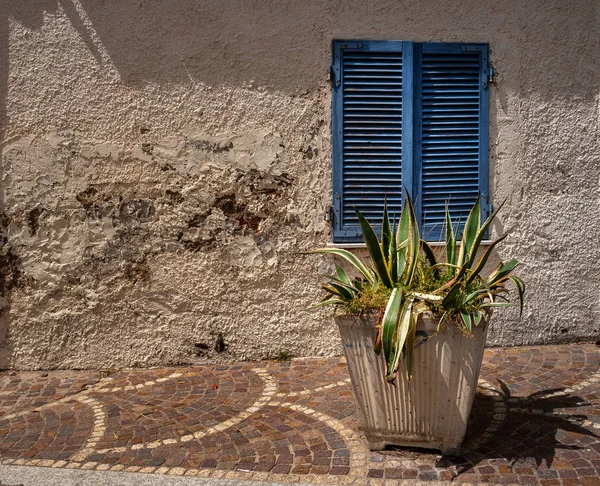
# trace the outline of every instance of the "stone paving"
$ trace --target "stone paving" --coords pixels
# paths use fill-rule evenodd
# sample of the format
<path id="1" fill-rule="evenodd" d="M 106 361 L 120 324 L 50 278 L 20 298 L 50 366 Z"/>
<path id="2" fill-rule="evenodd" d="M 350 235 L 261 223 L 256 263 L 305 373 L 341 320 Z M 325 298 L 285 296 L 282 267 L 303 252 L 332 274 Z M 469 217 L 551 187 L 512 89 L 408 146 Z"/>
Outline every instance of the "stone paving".
<path id="1" fill-rule="evenodd" d="M 443 457 L 432 452 L 401 449 L 370 453 L 360 431 L 344 359 L 313 359 L 165 369 L 127 370 L 107 374 L 96 371 L 0 372 L 0 458 L 2 463 L 59 468 L 72 468 L 284 482 L 391 485 L 414 481 L 439 481 L 459 484 L 600 485 L 600 349 L 590 344 L 486 350 L 480 383 L 466 440 L 461 457 Z"/>

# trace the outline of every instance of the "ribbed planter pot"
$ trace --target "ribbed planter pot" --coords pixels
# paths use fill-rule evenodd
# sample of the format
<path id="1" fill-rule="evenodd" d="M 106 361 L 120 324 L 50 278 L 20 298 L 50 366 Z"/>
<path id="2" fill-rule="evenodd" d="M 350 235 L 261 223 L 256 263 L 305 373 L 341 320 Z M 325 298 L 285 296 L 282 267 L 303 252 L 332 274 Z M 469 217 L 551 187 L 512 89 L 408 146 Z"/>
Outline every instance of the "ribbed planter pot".
<path id="1" fill-rule="evenodd" d="M 381 450 L 387 445 L 418 447 L 442 450 L 443 455 L 458 455 L 465 435 L 478 381 L 487 331 L 487 321 L 475 328 L 472 337 L 465 336 L 456 326 L 449 326 L 441 333 L 415 348 L 413 375 L 409 383 L 402 365 L 394 385 L 385 381 L 385 366 L 383 354 L 377 355 L 373 349 L 373 340 L 375 333 L 375 318 L 364 318 L 352 316 L 340 316 L 335 318 L 339 328 L 358 410 L 360 423 L 371 450 Z M 422 317 L 418 323 L 417 332 L 432 335 L 436 329 L 438 322 Z"/>

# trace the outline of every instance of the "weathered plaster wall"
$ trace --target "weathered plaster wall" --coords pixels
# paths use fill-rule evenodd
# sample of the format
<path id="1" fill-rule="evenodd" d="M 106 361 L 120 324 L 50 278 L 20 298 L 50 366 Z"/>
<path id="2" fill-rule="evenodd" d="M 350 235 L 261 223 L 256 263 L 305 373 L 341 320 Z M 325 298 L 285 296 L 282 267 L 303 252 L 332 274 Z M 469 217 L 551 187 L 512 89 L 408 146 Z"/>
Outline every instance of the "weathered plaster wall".
<path id="1" fill-rule="evenodd" d="M 297 355 L 327 355 L 340 353 L 338 340 L 327 313 L 309 313 L 302 310 L 319 297 L 317 282 L 330 263 L 298 252 L 325 245 L 330 235 L 322 216 L 330 198 L 330 95 L 325 79 L 332 37 L 490 42 L 498 82 L 491 90 L 491 181 L 495 201 L 509 198 L 497 230 L 512 232 L 500 255 L 520 258 L 529 290 L 523 321 L 510 312 L 498 317 L 490 336 L 492 344 L 544 343 L 597 337 L 600 333 L 600 257 L 599 10 L 594 0 L 560 1 L 430 1 L 212 1 L 23 0 L 3 4 L 0 13 L 0 131 L 2 158 L 0 285 L 2 302 L 0 366 L 25 368 L 146 366 L 212 360 L 257 359 L 285 350 Z"/>

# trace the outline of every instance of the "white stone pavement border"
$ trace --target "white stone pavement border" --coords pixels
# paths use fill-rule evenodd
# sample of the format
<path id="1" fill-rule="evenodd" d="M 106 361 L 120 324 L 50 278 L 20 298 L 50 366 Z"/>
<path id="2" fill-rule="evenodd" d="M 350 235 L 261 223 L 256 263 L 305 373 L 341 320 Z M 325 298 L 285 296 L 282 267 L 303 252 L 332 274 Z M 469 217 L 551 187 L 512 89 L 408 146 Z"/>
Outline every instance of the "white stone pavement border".
<path id="1" fill-rule="evenodd" d="M 339 433 L 350 449 L 350 473 L 346 476 L 333 476 L 312 474 L 306 475 L 259 473 L 236 471 L 226 471 L 207 469 L 190 469 L 179 467 L 146 467 L 104 464 L 85 460 L 90 454 L 95 452 L 94 448 L 105 431 L 105 415 L 102 406 L 95 400 L 84 395 L 76 397 L 77 400 L 91 406 L 95 417 L 93 430 L 83 449 L 65 461 L 30 459 L 4 460 L 1 464 L 10 465 L 41 466 L 43 467 L 100 471 L 152 473 L 159 475 L 194 476 L 231 479 L 269 481 L 281 481 L 297 483 L 301 481 L 314 481 L 320 484 L 366 484 L 359 481 L 366 480 L 368 448 L 359 440 L 357 433 L 347 427 L 341 422 L 327 415 L 304 406 L 288 402 L 273 401 L 277 388 L 276 382 L 263 367 L 251 369 L 262 379 L 265 385 L 260 398 L 252 405 L 236 416 L 222 423 L 204 430 L 178 438 L 133 445 L 131 449 L 151 448 L 181 442 L 185 442 L 228 429 L 249 417 L 253 413 L 266 406 L 283 406 L 308 415 L 328 425 Z M 332 384 L 301 392 L 291 392 L 287 394 L 276 394 L 282 397 L 291 396 L 329 389 L 347 384 L 349 379 Z M 95 392 L 108 392 L 122 389 L 127 390 L 149 386 L 167 379 L 163 378 L 129 388 L 125 387 L 96 387 Z M 101 453 L 114 452 L 124 452 L 128 447 L 120 447 L 96 451 Z M 369 479 L 367 484 L 383 484 L 381 480 Z M 181 377 L 181 373 L 173 373 L 169 378 Z"/>
<path id="2" fill-rule="evenodd" d="M 276 401 L 272 401 L 267 405 L 272 406 L 279 406 L 303 413 L 324 423 L 336 431 L 341 436 L 348 447 L 350 454 L 349 458 L 350 464 L 350 469 L 349 476 L 364 476 L 367 468 L 367 455 L 369 451 L 365 443 L 360 441 L 356 432 L 348 428 L 340 421 L 325 414 L 301 405 L 288 402 L 281 403 Z"/>
<path id="3" fill-rule="evenodd" d="M 135 385 L 131 385 L 111 387 L 105 387 L 97 388 L 93 391 L 100 393 L 114 392 L 123 390 L 124 391 L 130 391 L 154 385 L 157 383 L 165 382 L 171 379 L 177 378 L 183 376 L 183 373 L 179 372 L 175 372 L 165 377 L 162 377 L 154 380 L 150 380 L 144 383 L 139 384 Z"/>
<path id="4" fill-rule="evenodd" d="M 182 376 L 182 373 L 178 372 L 170 374 L 166 377 L 148 381 L 142 384 L 108 388 L 103 386 L 107 381 L 103 382 L 101 386 L 96 386 L 82 393 L 75 396 L 71 396 L 71 400 L 76 400 L 91 407 L 94 414 L 94 421 L 91 433 L 88 437 L 84 446 L 81 450 L 71 456 L 69 460 L 76 461 L 82 461 L 95 451 L 95 448 L 106 430 L 106 415 L 103 406 L 96 400 L 88 396 L 90 391 L 94 391 L 98 393 L 114 392 L 120 390 L 136 390 L 162 382 Z"/>
<path id="5" fill-rule="evenodd" d="M 86 404 L 91 407 L 94 414 L 94 421 L 92 430 L 85 444 L 84 448 L 71 456 L 69 460 L 78 461 L 82 461 L 89 455 L 93 453 L 101 437 L 103 436 L 106 429 L 105 420 L 106 415 L 104 412 L 103 406 L 97 401 L 91 398 L 85 397 L 78 397 L 77 400 L 82 403 Z"/>
<path id="6" fill-rule="evenodd" d="M 119 447 L 99 450 L 98 453 L 119 452 L 123 452 L 129 448 L 133 450 L 144 449 L 153 449 L 163 445 L 175 444 L 179 442 L 188 442 L 195 439 L 199 439 L 205 436 L 218 432 L 223 431 L 241 422 L 251 416 L 251 414 L 263 408 L 271 399 L 275 393 L 277 388 L 275 382 L 264 368 L 254 368 L 251 370 L 260 377 L 265 386 L 259 399 L 254 403 L 236 416 L 229 419 L 219 424 L 197 432 L 179 437 L 153 441 L 154 442 L 136 444 L 126 447 Z M 93 452 L 89 451 L 85 457 Z"/>
<path id="7" fill-rule="evenodd" d="M 278 393 L 274 396 L 279 397 L 289 397 L 306 395 L 319 392 L 328 390 L 336 387 L 343 386 L 350 383 L 350 378 L 319 387 L 312 389 L 306 389 L 301 391 L 295 392 L 286 392 Z"/>
<path id="8" fill-rule="evenodd" d="M 573 393 L 581 390 L 591 385 L 596 384 L 600 381 L 600 371 L 596 371 L 598 372 L 593 373 L 590 377 L 571 387 L 567 387 L 562 390 L 559 390 L 551 394 L 545 395 L 544 394 L 544 398 L 559 397 L 564 396 L 568 396 Z M 520 400 L 522 401 L 527 399 L 527 397 L 520 397 L 516 400 Z"/>

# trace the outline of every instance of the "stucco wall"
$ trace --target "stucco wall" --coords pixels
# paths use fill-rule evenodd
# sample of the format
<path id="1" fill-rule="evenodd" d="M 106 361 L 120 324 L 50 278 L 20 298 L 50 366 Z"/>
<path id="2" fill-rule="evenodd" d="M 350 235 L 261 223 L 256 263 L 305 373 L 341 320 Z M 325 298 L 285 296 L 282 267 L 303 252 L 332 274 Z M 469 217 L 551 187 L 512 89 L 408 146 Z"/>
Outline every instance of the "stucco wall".
<path id="1" fill-rule="evenodd" d="M 498 83 L 491 87 L 491 187 L 495 201 L 508 200 L 496 230 L 511 232 L 499 254 L 522 260 L 521 274 L 529 286 L 523 320 L 513 312 L 497 313 L 489 344 L 547 343 L 599 337 L 600 259 L 599 29 L 600 11 L 595 0 L 420 2 L 414 1 L 232 0 L 224 1 L 21 0 L 4 3 L 0 12 L 0 133 L 2 157 L 2 240 L 0 286 L 2 296 L 0 367 L 26 368 L 141 366 L 235 359 L 258 359 L 285 350 L 297 355 L 329 355 L 341 352 L 328 312 L 309 313 L 303 309 L 319 298 L 319 275 L 330 269 L 329 261 L 299 253 L 326 244 L 330 237 L 323 214 L 330 201 L 330 90 L 325 80 L 332 38 L 353 38 L 489 42 Z"/>

